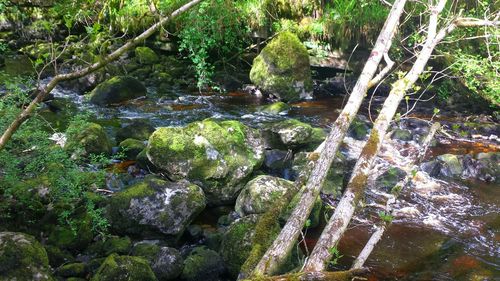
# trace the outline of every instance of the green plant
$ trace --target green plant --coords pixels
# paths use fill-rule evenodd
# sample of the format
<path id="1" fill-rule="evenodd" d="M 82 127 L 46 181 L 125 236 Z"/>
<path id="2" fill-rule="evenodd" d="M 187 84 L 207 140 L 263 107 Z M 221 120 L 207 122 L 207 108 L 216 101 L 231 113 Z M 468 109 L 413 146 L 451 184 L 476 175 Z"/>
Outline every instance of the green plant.
<path id="1" fill-rule="evenodd" d="M 383 221 L 387 223 L 391 223 L 394 218 L 391 214 L 387 213 L 384 211 L 379 211 L 378 214 L 379 218 Z"/>
<path id="2" fill-rule="evenodd" d="M 241 12 L 232 0 L 212 0 L 203 2 L 180 20 L 182 27 L 179 33 L 180 40 L 180 50 L 186 53 L 188 58 L 193 62 L 198 80 L 198 86 L 200 89 L 210 84 L 215 69 L 214 63 L 219 60 L 225 65 L 224 58 L 227 58 L 231 53 L 238 52 L 242 47 L 246 39 L 246 34 L 245 27 L 239 16 Z"/>
<path id="3" fill-rule="evenodd" d="M 340 252 L 336 246 L 329 249 L 329 252 L 332 257 L 330 261 L 329 260 L 329 265 L 334 266 L 338 264 L 339 259 L 343 257 L 344 256 L 340 254 Z"/>

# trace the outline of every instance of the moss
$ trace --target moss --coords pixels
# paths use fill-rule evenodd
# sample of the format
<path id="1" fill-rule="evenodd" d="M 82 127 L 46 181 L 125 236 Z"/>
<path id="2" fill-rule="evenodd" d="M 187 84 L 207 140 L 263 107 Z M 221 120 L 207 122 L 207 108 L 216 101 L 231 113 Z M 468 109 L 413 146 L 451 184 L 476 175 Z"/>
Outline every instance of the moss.
<path id="1" fill-rule="evenodd" d="M 147 47 L 137 47 L 135 50 L 135 54 L 137 59 L 139 63 L 144 64 L 152 64 L 156 63 L 159 59 L 158 55 L 151 49 Z"/>
<path id="2" fill-rule="evenodd" d="M 129 124 L 123 127 L 118 130 L 116 136 L 116 140 L 118 143 L 126 139 L 130 138 L 143 141 L 148 140 L 149 136 L 153 133 L 155 129 L 148 120 L 138 119 L 140 120 L 134 120 Z"/>
<path id="3" fill-rule="evenodd" d="M 142 150 L 144 150 L 146 146 L 143 141 L 138 140 L 129 138 L 120 143 L 119 145 L 120 149 L 124 152 L 127 157 L 127 159 L 134 160 L 135 160 Z"/>
<path id="4" fill-rule="evenodd" d="M 49 270 L 48 257 L 46 252 L 42 245 L 33 237 L 24 233 L 12 232 L 0 232 L 0 276 L 6 280 L 53 280 Z"/>
<path id="5" fill-rule="evenodd" d="M 114 253 L 119 254 L 128 254 L 130 250 L 132 243 L 129 237 L 110 236 L 105 238 L 105 239 L 97 242 L 93 244 L 89 247 L 87 251 L 92 254 L 100 256 L 107 256 Z"/>
<path id="6" fill-rule="evenodd" d="M 66 144 L 65 147 L 66 150 L 82 155 L 87 156 L 90 154 L 110 154 L 112 147 L 111 143 L 104 130 L 99 124 L 93 123 L 89 123 L 88 125 L 81 129 L 74 135 L 70 135 Z M 79 150 L 83 148 L 83 151 L 79 151 Z"/>
<path id="7" fill-rule="evenodd" d="M 92 229 L 92 219 L 87 212 L 80 212 L 73 216 L 71 219 L 76 222 L 75 230 L 76 228 L 79 231 L 75 231 L 67 226 L 56 226 L 50 233 L 48 239 L 48 243 L 62 249 L 75 250 L 81 250 L 87 247 L 90 243 L 94 237 Z"/>
<path id="8" fill-rule="evenodd" d="M 270 92 L 287 101 L 291 101 L 300 99 L 303 92 L 308 92 L 312 91 L 312 84 L 311 73 L 309 63 L 309 56 L 306 49 L 295 35 L 289 32 L 282 32 L 268 44 L 254 60 L 250 74 L 250 80 L 264 90 Z"/>
<path id="9" fill-rule="evenodd" d="M 45 248 L 46 251 L 49 259 L 49 264 L 54 268 L 66 263 L 74 261 L 74 257 L 67 251 L 61 249 L 55 246 L 50 245 L 46 245 Z"/>
<path id="10" fill-rule="evenodd" d="M 141 256 L 145 258 L 149 261 L 152 262 L 156 256 L 160 251 L 160 246 L 156 245 L 157 244 L 145 243 L 140 243 L 136 245 L 135 245 L 133 249 L 132 250 L 132 255 L 135 256 Z"/>
<path id="11" fill-rule="evenodd" d="M 105 259 L 94 276 L 92 277 L 91 281 L 122 281 L 135 280 L 158 281 L 146 260 L 140 257 L 124 256 L 119 256 L 115 254 L 112 254 Z"/>
<path id="12" fill-rule="evenodd" d="M 86 273 L 86 267 L 84 263 L 69 263 L 71 264 L 66 264 L 62 266 L 56 270 L 56 274 L 63 277 L 85 277 Z"/>
<path id="13" fill-rule="evenodd" d="M 259 108 L 259 112 L 263 112 L 276 115 L 282 112 L 289 110 L 291 107 L 287 104 L 283 102 L 276 102 L 269 105 L 266 105 Z"/>
<path id="14" fill-rule="evenodd" d="M 132 77 L 128 76 L 116 76 L 103 82 L 96 87 L 90 94 L 89 98 L 90 102 L 99 105 L 103 106 L 120 103 L 136 98 L 147 95 L 147 90 L 143 84 L 138 80 Z"/>
<path id="15" fill-rule="evenodd" d="M 189 281 L 216 280 L 220 280 L 220 275 L 224 274 L 224 269 L 223 262 L 221 258 L 218 253 L 212 250 L 208 249 L 204 247 L 196 247 L 184 261 L 184 268 L 181 275 L 181 279 Z"/>

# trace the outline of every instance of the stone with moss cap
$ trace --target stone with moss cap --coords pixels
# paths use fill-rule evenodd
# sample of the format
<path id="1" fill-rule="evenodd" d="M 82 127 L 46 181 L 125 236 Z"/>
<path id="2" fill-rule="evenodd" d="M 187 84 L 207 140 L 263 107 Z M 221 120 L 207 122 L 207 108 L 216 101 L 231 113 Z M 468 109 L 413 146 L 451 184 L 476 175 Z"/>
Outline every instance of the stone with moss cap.
<path id="1" fill-rule="evenodd" d="M 184 231 L 187 226 L 205 207 L 205 197 L 200 187 L 185 180 L 181 180 L 177 182 L 170 182 L 154 177 L 149 177 L 144 180 L 121 191 L 116 193 L 109 199 L 109 203 L 106 209 L 106 215 L 113 229 L 119 233 L 142 234 L 146 234 L 149 232 L 157 233 L 159 232 L 177 239 Z"/>
<path id="2" fill-rule="evenodd" d="M 32 236 L 23 233 L 15 232 L 0 232 L 0 280 L 33 280 L 37 281 L 54 280 L 51 274 L 46 251 L 40 243 Z"/>
<path id="3" fill-rule="evenodd" d="M 151 281 L 157 281 L 157 279 L 146 260 L 140 257 L 124 256 L 120 256 L 113 254 L 106 258 L 90 281 L 128 281 L 132 280 Z"/>
<path id="4" fill-rule="evenodd" d="M 161 247 L 148 241 L 144 241 L 139 243 L 135 245 L 132 251 L 132 255 L 137 256 L 141 256 L 147 259 L 149 262 L 153 271 L 159 280 L 175 280 L 181 273 L 183 269 L 183 259 L 180 252 L 174 248 L 168 247 Z"/>
<path id="5" fill-rule="evenodd" d="M 106 133 L 101 125 L 94 123 L 87 123 L 83 128 L 79 128 L 78 131 L 73 134 L 68 135 L 68 139 L 64 147 L 67 150 L 77 155 L 86 156 L 90 154 L 111 154 L 112 146 L 109 139 L 106 134 Z"/>
<path id="6" fill-rule="evenodd" d="M 234 202 L 247 177 L 263 163 L 264 153 L 262 140 L 258 131 L 248 127 L 237 121 L 216 121 L 209 119 L 191 123 L 184 127 L 163 127 L 158 129 L 151 135 L 147 149 L 147 155 L 152 164 L 166 172 L 170 178 L 178 179 L 186 178 L 200 185 L 205 192 L 209 204 L 216 205 Z"/>
<path id="7" fill-rule="evenodd" d="M 193 249 L 190 254 L 186 258 L 184 262 L 184 268 L 180 277 L 182 280 L 191 281 L 216 281 L 221 280 L 225 272 L 224 262 L 218 253 L 205 247 L 198 247 Z"/>
<path id="8" fill-rule="evenodd" d="M 119 143 L 120 152 L 121 150 L 129 160 L 136 160 L 137 156 L 144 150 L 146 146 L 143 141 L 142 141 L 135 139 L 129 138 Z"/>
<path id="9" fill-rule="evenodd" d="M 282 146 L 289 148 L 294 148 L 305 145 L 316 146 L 320 144 L 326 137 L 326 135 L 322 129 L 318 128 L 314 128 L 308 124 L 295 119 L 289 119 L 264 125 L 264 131 L 267 138 L 267 141 L 271 147 Z"/>
<path id="10" fill-rule="evenodd" d="M 311 96 L 313 86 L 309 58 L 307 50 L 297 37 L 297 36 L 289 32 L 282 32 L 268 44 L 254 60 L 250 74 L 250 78 L 252 82 L 265 91 L 270 93 L 285 101 L 296 101 Z"/>
<path id="11" fill-rule="evenodd" d="M 285 112 L 289 110 L 290 110 L 291 107 L 287 104 L 283 102 L 279 101 L 281 102 L 277 102 L 267 105 L 262 106 L 257 109 L 261 112 L 268 113 L 268 114 L 277 115 L 281 113 L 281 112 Z"/>
<path id="12" fill-rule="evenodd" d="M 144 46 L 140 46 L 135 49 L 136 60 L 137 59 L 139 63 L 144 64 L 153 64 L 159 61 L 159 57 L 158 56 L 153 50 L 148 47 Z"/>
<path id="13" fill-rule="evenodd" d="M 236 201 L 235 209 L 241 217 L 252 214 L 260 214 L 265 212 L 278 200 L 280 200 L 281 196 L 290 188 L 294 188 L 294 183 L 290 181 L 276 177 L 265 175 L 261 175 L 253 179 L 246 184 Z"/>
<path id="14" fill-rule="evenodd" d="M 116 76 L 103 82 L 96 87 L 90 94 L 89 99 L 91 103 L 99 105 L 104 106 L 121 103 L 126 101 L 144 96 L 147 94 L 147 90 L 143 84 L 138 80 L 132 77 L 128 76 Z"/>

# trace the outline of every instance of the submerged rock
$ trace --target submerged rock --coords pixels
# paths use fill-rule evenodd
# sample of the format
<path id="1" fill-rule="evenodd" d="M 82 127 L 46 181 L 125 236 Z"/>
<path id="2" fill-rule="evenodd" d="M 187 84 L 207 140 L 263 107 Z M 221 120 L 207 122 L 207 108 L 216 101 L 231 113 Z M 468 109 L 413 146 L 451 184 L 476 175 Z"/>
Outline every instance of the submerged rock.
<path id="1" fill-rule="evenodd" d="M 254 60 L 250 74 L 250 78 L 252 82 L 262 89 L 285 101 L 296 101 L 305 98 L 311 97 L 313 84 L 312 82 L 309 55 L 307 50 L 297 37 L 297 36 L 289 32 L 282 32 L 268 44 Z"/>
<path id="2" fill-rule="evenodd" d="M 218 253 L 212 250 L 208 249 L 204 247 L 197 247 L 191 252 L 184 262 L 184 268 L 181 275 L 181 279 L 188 281 L 216 281 L 220 280 L 225 271 L 224 263 L 222 259 Z"/>
<path id="3" fill-rule="evenodd" d="M 187 226 L 205 207 L 205 197 L 200 187 L 185 180 L 174 182 L 170 182 L 153 177 L 150 177 L 120 192 L 115 193 L 110 199 L 106 211 L 108 217 L 112 228 L 121 233 L 122 232 L 133 234 L 144 234 L 149 231 L 158 232 L 177 238 L 182 234 Z"/>
<path id="4" fill-rule="evenodd" d="M 91 281 L 130 281 L 134 280 L 149 281 L 156 281 L 158 280 L 146 260 L 140 257 L 126 256 L 119 256 L 115 254 L 112 254 L 105 259 L 94 276 L 92 277 Z"/>
<path id="5" fill-rule="evenodd" d="M 49 280 L 54 280 L 51 274 L 46 251 L 40 243 L 33 237 L 24 233 L 14 232 L 0 232 L 0 280 L 32 280 L 36 281 Z"/>
<path id="6" fill-rule="evenodd" d="M 244 125 L 238 121 L 225 121 L 217 122 L 211 119 L 207 119 L 202 121 L 191 123 L 185 127 L 165 127 L 157 129 L 150 137 L 147 149 L 147 155 L 152 164 L 166 172 L 170 178 L 178 179 L 185 178 L 200 185 L 205 192 L 209 204 L 221 204 L 234 202 L 246 179 L 251 173 L 261 165 L 264 157 L 262 139 L 257 131 Z"/>
<path id="7" fill-rule="evenodd" d="M 147 95 L 147 90 L 143 84 L 138 80 L 132 77 L 128 76 L 117 76 L 103 82 L 96 87 L 90 94 L 89 98 L 90 102 L 98 105 L 105 106 L 113 104 L 117 104 L 123 102 L 140 97 Z"/>
<path id="8" fill-rule="evenodd" d="M 278 200 L 285 194 L 287 190 L 294 187 L 294 183 L 290 181 L 276 177 L 264 175 L 255 178 L 249 182 L 248 182 L 239 195 L 236 201 L 235 209 L 241 217 L 251 214 L 260 214 L 265 212 Z"/>
<path id="9" fill-rule="evenodd" d="M 87 156 L 90 154 L 111 154 L 112 146 L 102 126 L 98 124 L 94 123 L 89 123 L 82 128 L 78 128 L 78 131 L 73 134 L 69 135 L 64 148 L 67 150 L 72 152 L 76 155 Z"/>

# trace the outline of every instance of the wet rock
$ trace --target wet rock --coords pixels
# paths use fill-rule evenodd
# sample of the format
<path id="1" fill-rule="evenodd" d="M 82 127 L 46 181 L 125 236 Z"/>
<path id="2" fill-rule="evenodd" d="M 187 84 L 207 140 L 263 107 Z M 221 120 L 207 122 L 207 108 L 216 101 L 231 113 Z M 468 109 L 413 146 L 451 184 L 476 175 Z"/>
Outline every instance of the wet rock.
<path id="1" fill-rule="evenodd" d="M 258 109 L 260 113 L 261 112 L 268 113 L 268 114 L 277 115 L 283 112 L 289 111 L 291 107 L 287 104 L 283 102 L 278 102 L 271 104 L 262 106 Z"/>
<path id="2" fill-rule="evenodd" d="M 71 264 L 66 264 L 57 269 L 56 272 L 57 275 L 63 277 L 85 277 L 86 273 L 87 273 L 86 269 L 86 265 L 83 263 L 69 263 Z"/>
<path id="3" fill-rule="evenodd" d="M 138 140 L 129 138 L 123 141 L 119 144 L 120 149 L 125 155 L 129 160 L 135 160 L 140 153 L 146 148 L 146 146 L 143 141 Z"/>
<path id="4" fill-rule="evenodd" d="M 90 94 L 89 98 L 90 102 L 101 106 L 105 106 L 113 104 L 116 104 L 147 95 L 147 91 L 143 84 L 138 80 L 132 77 L 128 76 L 117 76 L 103 82 L 96 87 Z"/>
<path id="5" fill-rule="evenodd" d="M 278 200 L 285 194 L 287 190 L 294 187 L 294 183 L 277 177 L 263 175 L 255 178 L 247 183 L 239 195 L 236 201 L 235 209 L 241 217 L 251 214 L 260 214 L 265 212 Z"/>
<path id="6" fill-rule="evenodd" d="M 64 148 L 69 151 L 76 155 L 83 156 L 87 156 L 91 154 L 111 154 L 112 146 L 103 128 L 99 124 L 93 123 L 89 123 L 82 128 L 74 128 L 74 130 L 79 130 L 70 135 L 69 133 L 67 141 Z"/>
<path id="7" fill-rule="evenodd" d="M 106 209 L 106 213 L 112 228 L 120 233 L 124 232 L 132 234 L 144 234 L 149 231 L 162 233 L 177 238 L 182 234 L 187 226 L 205 207 L 205 197 L 200 187 L 185 180 L 174 182 L 169 182 L 153 177 L 148 177 L 142 181 L 120 192 L 113 194 Z"/>
<path id="8" fill-rule="evenodd" d="M 208 249 L 204 247 L 196 247 L 186 258 L 184 262 L 184 267 L 181 275 L 181 279 L 188 281 L 216 281 L 221 280 L 223 275 L 225 272 L 224 262 L 218 253 L 212 250 Z"/>
<path id="9" fill-rule="evenodd" d="M 191 123 L 184 128 L 172 127 L 159 128 L 151 135 L 147 149 L 147 156 L 154 165 L 167 173 L 169 177 L 175 179 L 186 178 L 200 185 L 205 192 L 209 204 L 215 205 L 234 202 L 246 179 L 251 173 L 261 165 L 264 154 L 262 141 L 258 132 L 237 121 L 226 121 L 218 122 L 207 119 L 202 121 Z"/>
<path id="10" fill-rule="evenodd" d="M 250 74 L 251 81 L 263 90 L 285 101 L 295 101 L 312 96 L 312 85 L 311 71 L 309 63 L 309 56 L 306 49 L 295 35 L 289 32 L 282 32 L 268 44 L 254 60 Z"/>
<path id="11" fill-rule="evenodd" d="M 463 167 L 461 162 L 457 155 L 451 154 L 445 154 L 437 157 L 437 158 L 442 164 L 441 173 L 443 176 L 450 177 L 459 177 L 463 171 Z"/>
<path id="12" fill-rule="evenodd" d="M 148 140 L 149 136 L 153 133 L 155 129 L 148 120 L 138 119 L 139 120 L 134 120 L 129 124 L 121 128 L 117 132 L 116 137 L 116 141 L 119 143 L 126 139 L 130 138 L 138 140 Z"/>
<path id="13" fill-rule="evenodd" d="M 197 225 L 190 225 L 187 230 L 188 233 L 191 239 L 195 240 L 199 240 L 201 238 L 203 234 L 203 230 L 201 226 Z"/>
<path id="14" fill-rule="evenodd" d="M 326 138 L 326 135 L 322 129 L 318 128 L 314 128 L 310 125 L 294 119 L 288 119 L 276 123 L 265 125 L 266 147 L 275 148 L 280 146 L 284 146 L 290 148 L 295 148 L 298 146 L 309 145 L 313 146 L 318 145 Z"/>
<path id="15" fill-rule="evenodd" d="M 393 130 L 392 134 L 392 138 L 395 139 L 403 141 L 411 141 L 413 138 L 412 133 L 410 130 L 402 129 L 396 128 L 398 129 Z"/>
<path id="16" fill-rule="evenodd" d="M 181 274 L 183 267 L 183 259 L 179 251 L 174 248 L 166 247 L 161 247 L 157 245 L 150 243 L 146 242 L 142 242 L 135 245 L 132 253 L 135 256 L 141 256 L 148 260 L 154 273 L 159 280 L 175 280 Z"/>
<path id="17" fill-rule="evenodd" d="M 375 183 L 375 186 L 379 189 L 385 192 L 391 192 L 392 189 L 396 186 L 398 182 L 406 176 L 406 172 L 398 168 L 393 167 L 388 169 L 388 170 L 378 177 Z"/>
<path id="18" fill-rule="evenodd" d="M 36 281 L 47 280 L 54 280 L 51 274 L 46 251 L 40 243 L 33 237 L 24 233 L 14 232 L 0 232 L 0 279 L 5 280 L 32 280 Z"/>
<path id="19" fill-rule="evenodd" d="M 113 254 L 106 258 L 90 281 L 128 281 L 132 280 L 153 281 L 159 280 L 155 276 L 151 268 L 145 259 L 139 257 L 125 256 L 120 256 Z"/>
<path id="20" fill-rule="evenodd" d="M 287 151 L 275 149 L 270 149 L 272 150 L 267 150 L 265 151 L 265 155 L 264 166 L 267 168 L 271 170 L 280 170 L 282 169 L 289 164 L 290 160 L 291 160 L 289 156 L 290 153 Z"/>
<path id="21" fill-rule="evenodd" d="M 139 63 L 144 64 L 153 64 L 159 61 L 159 58 L 157 54 L 151 49 L 148 47 L 142 46 L 136 48 L 135 51 L 136 58 Z"/>

